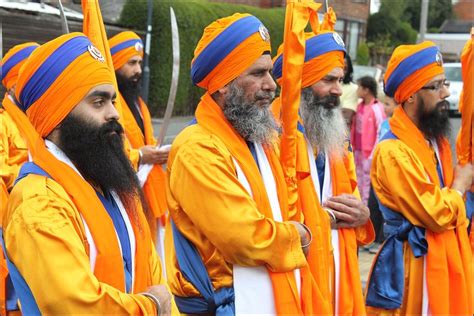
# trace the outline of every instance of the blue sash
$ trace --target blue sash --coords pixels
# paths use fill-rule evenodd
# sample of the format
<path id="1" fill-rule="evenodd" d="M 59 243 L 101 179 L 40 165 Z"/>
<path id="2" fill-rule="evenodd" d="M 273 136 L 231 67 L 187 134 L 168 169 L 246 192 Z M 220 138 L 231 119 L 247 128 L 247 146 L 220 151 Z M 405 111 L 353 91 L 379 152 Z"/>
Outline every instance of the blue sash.
<path id="1" fill-rule="evenodd" d="M 404 241 L 407 241 L 412 250 L 415 257 L 418 258 L 426 254 L 428 249 L 428 245 L 425 236 L 425 229 L 421 227 L 413 225 L 401 214 L 390 209 L 381 203 L 377 197 L 379 206 L 384 218 L 384 233 L 386 239 L 374 262 L 367 290 L 366 305 L 386 309 L 397 309 L 402 305 L 404 290 L 404 258 L 403 247 Z M 387 139 L 398 139 L 391 130 L 382 137 L 381 141 Z"/>
<path id="2" fill-rule="evenodd" d="M 172 219 L 171 224 L 177 261 L 180 269 L 184 277 L 198 290 L 202 297 L 183 297 L 175 296 L 175 301 L 181 313 L 192 314 L 200 314 L 209 313 L 217 315 L 234 315 L 235 311 L 234 300 L 235 300 L 233 287 L 228 288 L 224 288 L 214 291 L 213 286 L 201 257 L 195 247 L 190 241 L 186 239 L 176 227 Z"/>

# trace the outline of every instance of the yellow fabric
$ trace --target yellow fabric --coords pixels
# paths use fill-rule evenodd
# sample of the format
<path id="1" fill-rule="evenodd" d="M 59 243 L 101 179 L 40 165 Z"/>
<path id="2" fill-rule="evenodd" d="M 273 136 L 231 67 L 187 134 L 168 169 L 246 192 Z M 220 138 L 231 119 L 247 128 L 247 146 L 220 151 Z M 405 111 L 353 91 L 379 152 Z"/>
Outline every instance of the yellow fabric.
<path id="1" fill-rule="evenodd" d="M 271 52 L 270 41 L 264 40 L 259 32 L 256 32 L 241 43 L 220 62 L 204 79 L 196 85 L 205 89 L 211 94 L 223 87 L 236 78 L 246 69 L 252 65 L 265 51 Z M 206 46 L 231 24 L 240 19 L 251 15 L 249 14 L 234 13 L 234 15 L 222 18 L 215 21 L 205 28 L 202 36 L 198 43 L 194 52 L 194 56 L 192 64 Z"/>
<path id="2" fill-rule="evenodd" d="M 29 175 L 18 183 L 11 193 L 5 220 L 4 234 L 9 257 L 14 263 L 28 284 L 43 315 L 66 314 L 109 314 L 152 315 L 156 314 L 154 304 L 147 298 L 141 295 L 125 293 L 97 279 L 90 267 L 89 248 L 81 214 L 62 187 L 54 180 L 37 175 Z M 147 261 L 144 265 L 150 273 L 150 284 L 165 284 L 158 257 L 152 245 L 147 256 Z M 175 315 L 177 310 L 173 304 Z"/>
<path id="3" fill-rule="evenodd" d="M 437 75 L 444 73 L 441 62 L 439 64 L 435 62 L 413 72 L 400 84 L 393 97 L 398 104 L 405 102 L 408 98 L 422 87 L 430 80 Z M 434 42 L 427 41 L 414 45 L 401 45 L 396 48 L 392 54 L 388 63 L 386 72 L 384 76 L 384 82 L 386 83 L 391 76 L 393 72 L 405 59 L 418 52 L 429 47 L 435 46 Z"/>
<path id="4" fill-rule="evenodd" d="M 418 131 L 408 118 L 403 118 L 403 110 L 397 108 L 390 122 L 392 129 L 394 120 L 405 122 L 406 137 L 418 142 L 414 149 L 404 141 L 396 139 L 383 141 L 375 149 L 371 173 L 371 179 L 374 190 L 381 202 L 389 208 L 400 213 L 412 224 L 426 228 L 426 236 L 428 243 L 428 253 L 423 258 L 415 259 L 411 251 L 405 246 L 405 291 L 402 306 L 399 310 L 387 311 L 374 308 L 369 309 L 370 314 L 421 314 L 423 265 L 425 259 L 427 267 L 428 298 L 431 312 L 441 314 L 472 314 L 472 255 L 467 234 L 467 222 L 464 201 L 458 193 L 448 187 L 440 188 L 439 183 L 432 178 L 431 165 L 435 165 L 433 160 L 429 164 L 423 160 L 427 157 L 420 157 L 415 153 L 421 147 L 430 147 L 423 143 L 423 137 L 418 141 Z M 449 186 L 451 181 L 447 170 L 452 169 L 449 144 L 446 144 L 441 155 L 443 174 L 449 179 L 445 182 Z M 434 152 L 426 154 L 432 159 Z"/>
<path id="5" fill-rule="evenodd" d="M 121 68 L 124 64 L 128 62 L 129 59 L 135 56 L 139 56 L 143 58 L 143 45 L 137 45 L 135 46 L 128 47 L 119 51 L 112 55 L 114 70 Z M 140 40 L 142 39 L 135 33 L 131 31 L 126 31 L 117 34 L 111 38 L 110 38 L 108 42 L 111 49 L 115 46 L 129 40 L 137 39 Z"/>
<path id="6" fill-rule="evenodd" d="M 11 190 L 20 168 L 23 163 L 27 161 L 28 157 L 28 153 L 27 146 L 16 125 L 8 113 L 4 109 L 0 108 L 0 175 L 8 190 Z"/>
<path id="7" fill-rule="evenodd" d="M 203 126 L 197 124 L 187 128 L 177 136 L 173 144 L 168 161 L 168 173 L 167 198 L 171 217 L 182 234 L 196 246 L 204 262 L 215 289 L 232 286 L 233 282 L 232 271 L 232 263 L 244 266 L 266 266 L 272 272 L 287 272 L 306 266 L 306 261 L 300 246 L 300 237 L 293 225 L 286 223 L 279 223 L 264 215 L 270 211 L 269 209 L 261 210 L 256 206 L 261 202 L 256 202 L 247 192 L 237 177 L 232 155 L 230 150 L 222 140 Z M 168 229 L 165 242 L 167 251 L 166 262 L 168 279 L 173 293 L 180 296 L 195 296 L 199 294 L 189 282 L 185 280 L 178 267 L 171 238 L 171 234 Z M 241 138 L 238 139 L 240 150 L 250 152 Z M 254 199 L 262 199 L 262 193 L 256 191 Z M 259 177 L 257 169 L 252 177 Z M 284 298 L 289 302 L 292 298 Z M 208 94 L 204 98 L 211 98 Z"/>
<path id="8" fill-rule="evenodd" d="M 4 87 L 5 87 L 7 91 L 11 89 L 16 83 L 20 69 L 27 59 L 23 59 L 23 60 L 14 65 L 2 79 L 2 83 Z M 40 45 L 35 42 L 27 42 L 13 47 L 7 52 L 1 61 L 0 68 L 2 68 L 4 64 L 22 50 L 28 47 L 33 46 L 37 47 Z"/>
<path id="9" fill-rule="evenodd" d="M 151 145 L 156 146 L 156 140 L 153 133 L 153 128 L 150 114 L 147 106 L 141 98 L 139 98 L 139 104 L 144 126 L 145 136 L 143 133 L 137 123 L 130 109 L 122 95 L 120 93 L 120 97 L 123 107 L 123 122 L 126 135 L 133 149 L 138 149 L 146 145 Z M 166 174 L 160 165 L 155 165 L 148 176 L 143 188 L 145 196 L 153 214 L 154 218 L 159 218 L 164 215 L 167 209 L 165 185 L 166 185 Z M 154 225 L 150 225 L 153 230 Z"/>

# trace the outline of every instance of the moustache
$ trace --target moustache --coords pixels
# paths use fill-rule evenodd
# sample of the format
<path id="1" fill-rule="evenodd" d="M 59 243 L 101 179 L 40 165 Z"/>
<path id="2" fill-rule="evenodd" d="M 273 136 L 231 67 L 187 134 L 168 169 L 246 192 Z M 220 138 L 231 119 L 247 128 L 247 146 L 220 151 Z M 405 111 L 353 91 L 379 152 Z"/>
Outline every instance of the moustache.
<path id="1" fill-rule="evenodd" d="M 439 102 L 436 105 L 436 109 L 439 111 L 447 111 L 449 108 L 449 102 L 447 100 L 443 100 Z"/>
<path id="2" fill-rule="evenodd" d="M 119 122 L 114 120 L 103 124 L 99 130 L 99 135 L 109 135 L 115 133 L 120 136 L 122 136 L 124 132 L 124 130 L 122 126 L 118 123 Z"/>
<path id="3" fill-rule="evenodd" d="M 263 91 L 261 92 L 260 92 L 255 95 L 255 99 L 256 101 L 265 100 L 269 100 L 271 103 L 275 97 L 275 92 L 267 92 Z"/>

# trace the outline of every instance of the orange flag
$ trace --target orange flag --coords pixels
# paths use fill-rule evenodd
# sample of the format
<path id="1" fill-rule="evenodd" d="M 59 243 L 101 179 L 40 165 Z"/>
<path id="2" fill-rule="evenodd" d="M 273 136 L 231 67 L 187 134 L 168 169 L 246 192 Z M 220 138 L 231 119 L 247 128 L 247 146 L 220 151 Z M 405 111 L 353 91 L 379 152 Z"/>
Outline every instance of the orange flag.
<path id="1" fill-rule="evenodd" d="M 300 101 L 302 76 L 305 54 L 305 29 L 309 21 L 314 32 L 319 29 L 319 24 L 317 12 L 321 5 L 309 0 L 288 0 L 286 8 L 285 23 L 283 45 L 283 64 L 282 69 L 281 92 L 282 113 L 281 113 L 283 132 L 281 139 L 281 161 L 288 189 L 289 214 L 296 213 L 298 196 L 297 189 L 296 166 L 296 155 L 297 133 L 298 112 Z"/>
<path id="2" fill-rule="evenodd" d="M 105 59 L 106 63 L 113 73 L 114 71 L 113 61 L 111 55 L 104 23 L 102 17 L 98 0 L 89 0 L 85 1 L 82 1 L 82 8 L 84 17 L 83 24 L 83 33 L 89 38 L 96 48 L 100 50 Z M 123 127 L 122 117 L 122 107 L 120 102 L 120 98 L 117 98 L 115 106 L 120 116 L 120 122 Z M 117 82 L 114 74 L 114 85 L 115 91 L 119 92 Z"/>
<path id="3" fill-rule="evenodd" d="M 471 37 L 467 42 L 463 50 L 461 57 L 462 68 L 463 90 L 460 100 L 459 107 L 462 117 L 461 129 L 457 139 L 457 156 L 459 163 L 464 164 L 473 162 L 474 153 L 473 142 L 474 129 L 473 124 L 473 119 L 474 101 L 473 96 L 474 74 L 473 70 L 474 64 L 473 60 L 474 56 L 473 50 L 474 28 L 471 28 Z"/>

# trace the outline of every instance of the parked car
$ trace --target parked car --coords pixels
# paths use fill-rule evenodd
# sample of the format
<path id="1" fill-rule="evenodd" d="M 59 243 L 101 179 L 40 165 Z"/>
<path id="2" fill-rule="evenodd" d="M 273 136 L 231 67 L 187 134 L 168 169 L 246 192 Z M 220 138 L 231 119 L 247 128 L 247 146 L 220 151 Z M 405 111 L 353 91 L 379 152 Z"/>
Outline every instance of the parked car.
<path id="1" fill-rule="evenodd" d="M 443 65 L 445 72 L 446 79 L 450 82 L 450 95 L 447 99 L 450 104 L 450 113 L 455 115 L 459 115 L 459 105 L 460 95 L 462 91 L 463 87 L 462 74 L 461 67 L 461 63 L 444 63 Z"/>

